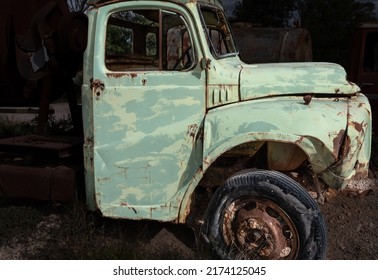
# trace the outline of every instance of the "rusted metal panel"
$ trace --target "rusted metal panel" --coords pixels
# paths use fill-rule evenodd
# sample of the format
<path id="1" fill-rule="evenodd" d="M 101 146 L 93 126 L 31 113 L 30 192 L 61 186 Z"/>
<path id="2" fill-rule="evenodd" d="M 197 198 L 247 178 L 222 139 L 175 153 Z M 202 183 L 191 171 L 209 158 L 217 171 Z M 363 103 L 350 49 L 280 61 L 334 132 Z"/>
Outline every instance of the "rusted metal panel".
<path id="1" fill-rule="evenodd" d="M 73 201 L 76 193 L 77 180 L 82 177 L 82 165 L 76 159 L 82 157 L 82 139 L 77 137 L 43 137 L 35 135 L 24 136 L 0 139 L 0 196 L 9 197 L 17 197 L 64 202 Z"/>
<path id="2" fill-rule="evenodd" d="M 63 0 L 51 1 L 47 0 L 29 1 L 18 0 L 16 1 L 7 1 L 2 7 L 0 14 L 0 88 L 4 95 L 0 102 L 0 106 L 41 106 L 41 110 L 50 102 L 60 97 L 69 87 L 72 82 L 70 80 L 82 66 L 82 54 L 86 47 L 87 17 L 81 13 L 70 13 L 68 8 L 67 1 Z"/>
<path id="3" fill-rule="evenodd" d="M 82 150 L 82 139 L 79 137 L 66 137 L 56 136 L 44 137 L 36 135 L 29 135 L 25 136 L 21 136 L 17 137 L 7 138 L 0 139 L 0 150 L 10 152 L 24 153 L 35 154 L 39 156 L 46 156 L 50 158 L 65 158 L 76 155 L 81 154 Z"/>
<path id="4" fill-rule="evenodd" d="M 273 170 L 284 171 L 291 171 L 295 170 L 302 165 L 305 160 L 307 159 L 307 155 L 297 145 L 290 143 L 272 142 L 268 142 L 268 165 L 269 169 Z"/>
<path id="5" fill-rule="evenodd" d="M 76 180 L 80 170 L 75 168 L 62 165 L 63 166 L 49 167 L 35 167 L 15 165 L 10 165 L 0 164 L 0 196 L 14 198 L 23 198 L 45 200 L 60 202 L 71 202 L 74 200 L 76 192 Z"/>

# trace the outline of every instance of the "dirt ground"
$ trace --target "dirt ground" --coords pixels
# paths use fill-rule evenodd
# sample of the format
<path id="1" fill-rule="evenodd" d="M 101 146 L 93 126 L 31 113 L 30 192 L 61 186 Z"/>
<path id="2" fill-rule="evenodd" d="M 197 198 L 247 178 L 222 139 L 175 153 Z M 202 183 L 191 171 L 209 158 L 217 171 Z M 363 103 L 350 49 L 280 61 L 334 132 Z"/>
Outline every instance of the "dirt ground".
<path id="1" fill-rule="evenodd" d="M 153 223 L 119 221 L 102 218 L 75 205 L 71 206 L 54 206 L 49 204 L 15 200 L 0 200 L 0 259 L 192 259 L 209 258 L 209 256 L 198 252 L 195 240 L 191 230 L 181 226 Z M 328 260 L 378 260 L 378 187 L 376 183 L 369 195 L 362 197 L 340 195 L 320 206 L 325 218 L 328 229 Z"/>
<path id="2" fill-rule="evenodd" d="M 328 229 L 328 250 L 327 259 L 336 260 L 378 260 L 378 185 L 375 183 L 370 194 L 364 197 L 356 197 L 345 195 L 340 195 L 331 200 L 320 207 L 326 221 Z"/>

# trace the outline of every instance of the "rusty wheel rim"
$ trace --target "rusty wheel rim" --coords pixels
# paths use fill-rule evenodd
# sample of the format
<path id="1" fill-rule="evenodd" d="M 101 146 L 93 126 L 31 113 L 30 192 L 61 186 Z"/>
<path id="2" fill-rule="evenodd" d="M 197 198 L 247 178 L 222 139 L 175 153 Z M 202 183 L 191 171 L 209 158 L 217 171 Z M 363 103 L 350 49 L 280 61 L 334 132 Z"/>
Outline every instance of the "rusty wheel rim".
<path id="1" fill-rule="evenodd" d="M 273 202 L 269 200 L 261 198 L 239 198 L 231 203 L 225 210 L 222 227 L 224 240 L 228 248 L 231 257 L 237 259 L 294 259 L 297 257 L 299 248 L 299 239 L 297 230 L 293 222 L 283 209 Z"/>

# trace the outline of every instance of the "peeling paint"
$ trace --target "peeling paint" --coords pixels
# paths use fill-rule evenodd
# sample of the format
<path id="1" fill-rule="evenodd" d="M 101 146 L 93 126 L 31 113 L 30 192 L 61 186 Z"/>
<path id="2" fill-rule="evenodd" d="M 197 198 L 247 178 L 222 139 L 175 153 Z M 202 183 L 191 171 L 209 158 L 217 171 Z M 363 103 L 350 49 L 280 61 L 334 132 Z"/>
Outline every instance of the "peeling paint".
<path id="1" fill-rule="evenodd" d="M 352 124 L 358 132 L 362 132 L 363 130 L 363 123 L 358 123 L 354 121 L 353 120 Z"/>
<path id="2" fill-rule="evenodd" d="M 178 34 L 187 35 L 171 38 L 166 44 L 176 42 L 173 48 L 157 51 L 153 58 L 146 56 L 145 46 L 137 50 L 139 64 L 131 64 L 126 68 L 107 69 L 104 47 L 106 43 L 106 23 L 112 11 L 147 9 L 141 1 L 115 1 L 111 3 L 97 3 L 97 9 L 88 10 L 89 23 L 96 27 L 95 35 L 90 33 L 89 47 L 86 52 L 86 60 L 91 61 L 84 70 L 83 107 L 85 137 L 92 140 L 85 144 L 87 191 L 91 209 L 98 207 L 104 216 L 133 219 L 151 219 L 160 221 L 185 222 L 195 201 L 193 194 L 198 187 L 213 188 L 219 186 L 226 177 L 245 168 L 255 168 L 260 166 L 285 172 L 299 172 L 304 166 L 329 187 L 343 188 L 352 180 L 364 178 L 370 155 L 371 119 L 369 103 L 356 85 L 346 80 L 345 70 L 339 65 L 328 63 L 295 63 L 247 65 L 232 51 L 227 54 L 227 48 L 209 44 L 210 40 L 202 25 L 201 12 L 196 3 L 206 3 L 207 12 L 211 13 L 211 7 L 218 1 L 156 1 L 151 14 L 158 15 L 157 8 L 181 15 L 172 22 L 184 21 Z M 167 68 L 178 55 L 184 54 L 190 43 L 193 61 L 180 69 Z M 167 36 L 160 37 L 168 27 L 159 31 L 158 26 L 163 22 L 151 17 L 147 20 L 155 20 L 152 34 L 158 34 L 156 42 L 162 42 Z M 146 40 L 140 40 L 139 44 L 144 45 Z M 226 24 L 220 31 L 225 32 Z M 232 44 L 231 40 L 223 43 Z"/>
<path id="3" fill-rule="evenodd" d="M 343 145 L 345 137 L 345 129 L 342 129 L 337 135 L 334 139 L 333 142 L 333 154 L 335 158 L 339 158 L 340 147 Z"/>

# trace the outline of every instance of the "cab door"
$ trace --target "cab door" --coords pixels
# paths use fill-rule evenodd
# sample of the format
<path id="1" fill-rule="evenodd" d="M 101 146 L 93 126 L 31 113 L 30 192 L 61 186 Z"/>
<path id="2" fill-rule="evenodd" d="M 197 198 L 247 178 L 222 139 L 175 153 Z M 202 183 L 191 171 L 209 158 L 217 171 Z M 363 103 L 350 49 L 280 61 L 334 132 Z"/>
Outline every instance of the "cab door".
<path id="1" fill-rule="evenodd" d="M 195 40 L 190 17 L 185 9 L 173 3 L 155 2 L 143 6 L 136 1 L 132 4 L 127 2 L 102 7 L 96 16 L 97 28 L 95 34 L 93 72 L 90 110 L 93 120 L 87 124 L 86 139 L 93 139 L 91 145 L 87 145 L 87 155 L 93 152 L 93 183 L 92 190 L 97 206 L 105 216 L 133 219 L 156 219 L 168 222 L 177 218 L 182 196 L 191 180 L 202 164 L 202 142 L 200 138 L 202 122 L 205 112 L 205 73 L 198 62 L 200 49 Z"/>

